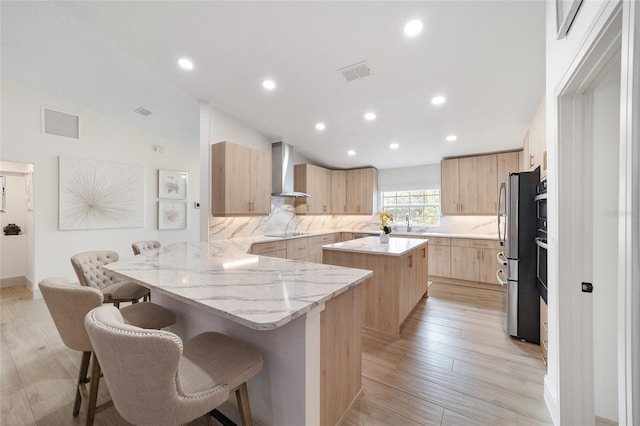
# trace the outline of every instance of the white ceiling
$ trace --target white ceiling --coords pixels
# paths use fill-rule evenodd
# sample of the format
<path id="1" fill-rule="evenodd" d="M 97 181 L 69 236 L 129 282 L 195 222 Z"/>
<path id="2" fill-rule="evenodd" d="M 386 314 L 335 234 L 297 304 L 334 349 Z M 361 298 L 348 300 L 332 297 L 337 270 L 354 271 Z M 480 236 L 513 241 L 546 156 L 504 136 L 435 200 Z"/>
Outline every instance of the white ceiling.
<path id="1" fill-rule="evenodd" d="M 316 163 L 336 167 L 372 165 L 381 169 L 435 163 L 445 156 L 520 148 L 529 122 L 544 93 L 545 1 L 447 1 L 411 2 L 111 2 L 2 2 L 2 75 L 64 97 L 183 143 L 199 145 L 199 99 L 206 100 L 275 141 L 282 139 L 294 145 L 297 153 Z M 336 69 L 367 59 L 375 75 L 348 83 Z M 422 18 L 425 28 L 419 36 L 408 40 L 401 28 L 410 18 Z M 194 60 L 195 70 L 186 73 L 175 65 L 182 55 Z M 276 91 L 266 92 L 260 84 L 267 76 L 277 81 Z M 140 105 L 154 112 L 146 119 L 131 112 Z M 441 93 L 448 101 L 440 107 L 432 106 L 430 98 Z M 362 115 L 370 109 L 378 114 L 375 122 L 366 122 Z M 319 133 L 313 126 L 318 121 L 326 122 L 327 130 Z M 446 135 L 457 134 L 457 142 L 445 142 Z M 393 152 L 387 146 L 394 141 L 401 147 Z M 347 149 L 356 149 L 357 156 L 346 156 Z"/>

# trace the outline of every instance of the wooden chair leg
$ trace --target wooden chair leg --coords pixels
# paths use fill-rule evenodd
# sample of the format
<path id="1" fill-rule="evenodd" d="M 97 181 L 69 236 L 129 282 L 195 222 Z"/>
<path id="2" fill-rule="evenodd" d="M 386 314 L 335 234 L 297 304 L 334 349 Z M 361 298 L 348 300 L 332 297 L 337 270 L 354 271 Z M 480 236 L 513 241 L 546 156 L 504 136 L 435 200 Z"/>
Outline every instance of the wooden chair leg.
<path id="1" fill-rule="evenodd" d="M 96 412 L 97 397 L 101 373 L 101 369 L 97 357 L 93 353 L 93 358 L 91 374 L 90 379 L 90 389 L 88 410 L 87 413 L 86 426 L 92 426 Z"/>
<path id="2" fill-rule="evenodd" d="M 240 413 L 241 422 L 243 426 L 252 426 L 252 419 L 247 388 L 246 382 L 243 382 L 236 390 L 236 396 L 239 409 Z"/>
<path id="3" fill-rule="evenodd" d="M 81 386 L 87 383 L 87 375 L 91 353 L 90 351 L 82 352 L 81 366 L 80 366 L 75 398 L 73 410 L 73 415 L 74 417 L 78 416 L 81 404 L 82 399 L 81 390 Z"/>

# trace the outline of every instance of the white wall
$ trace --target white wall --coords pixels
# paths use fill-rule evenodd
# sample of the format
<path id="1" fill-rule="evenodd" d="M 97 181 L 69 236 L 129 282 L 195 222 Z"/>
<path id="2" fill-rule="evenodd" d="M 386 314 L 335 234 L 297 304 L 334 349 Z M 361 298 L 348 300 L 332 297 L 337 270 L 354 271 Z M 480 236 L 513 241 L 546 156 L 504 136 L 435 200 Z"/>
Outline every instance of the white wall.
<path id="1" fill-rule="evenodd" d="M 613 421 L 618 421 L 617 362 L 617 313 L 618 277 L 617 270 L 618 248 L 618 227 L 619 215 L 617 211 L 618 202 L 619 156 L 620 97 L 620 59 L 619 55 L 612 60 L 612 64 L 606 75 L 593 91 L 592 102 L 593 130 L 593 161 L 592 168 L 593 200 L 593 281 L 595 289 L 593 295 L 593 331 L 595 410 L 596 416 Z"/>
<path id="2" fill-rule="evenodd" d="M 11 80 L 3 79 L 1 96 L 2 116 L 2 160 L 30 163 L 34 163 L 34 265 L 29 277 L 35 283 L 45 277 L 55 275 L 76 279 L 69 260 L 71 255 L 84 251 L 100 249 L 114 249 L 122 256 L 132 256 L 131 243 L 138 240 L 154 239 L 166 244 L 176 241 L 197 240 L 199 233 L 198 213 L 192 205 L 200 196 L 200 182 L 198 142 L 194 140 L 192 149 L 118 121 L 75 103 L 37 91 Z M 98 230 L 58 231 L 58 156 L 71 156 L 142 165 L 145 171 L 145 226 L 141 228 Z M 157 172 L 159 168 L 185 171 L 189 173 L 188 204 L 188 228 L 184 230 L 157 231 Z M 76 140 L 41 134 L 41 106 L 77 114 L 80 118 L 80 139 Z M 162 145 L 165 149 L 163 154 L 153 151 L 153 145 Z M 195 100 L 193 114 L 198 114 L 198 105 Z"/>
<path id="3" fill-rule="evenodd" d="M 440 188 L 441 176 L 441 169 L 440 164 L 429 164 L 420 166 L 384 169 L 378 171 L 378 187 L 380 192 L 390 191 L 409 190 L 434 189 Z"/>

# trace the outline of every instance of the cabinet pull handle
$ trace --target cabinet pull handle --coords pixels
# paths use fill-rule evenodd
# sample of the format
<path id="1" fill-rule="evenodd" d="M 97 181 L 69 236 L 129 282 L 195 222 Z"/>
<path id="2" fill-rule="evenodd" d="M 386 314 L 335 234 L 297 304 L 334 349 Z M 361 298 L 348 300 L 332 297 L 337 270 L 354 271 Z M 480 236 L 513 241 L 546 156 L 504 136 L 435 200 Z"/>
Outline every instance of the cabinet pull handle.
<path id="1" fill-rule="evenodd" d="M 422 257 L 425 258 L 426 256 L 426 248 L 423 247 L 422 250 Z"/>
<path id="2" fill-rule="evenodd" d="M 251 209 L 251 202 L 249 202 L 248 205 L 248 210 L 250 213 Z"/>
<path id="3" fill-rule="evenodd" d="M 410 255 L 408 258 L 408 267 L 411 268 L 412 268 L 413 264 L 412 259 L 413 261 L 413 255 Z"/>
<path id="4" fill-rule="evenodd" d="M 529 168 L 532 168 L 534 166 L 533 159 L 534 159 L 534 155 L 533 154 L 529 154 Z"/>

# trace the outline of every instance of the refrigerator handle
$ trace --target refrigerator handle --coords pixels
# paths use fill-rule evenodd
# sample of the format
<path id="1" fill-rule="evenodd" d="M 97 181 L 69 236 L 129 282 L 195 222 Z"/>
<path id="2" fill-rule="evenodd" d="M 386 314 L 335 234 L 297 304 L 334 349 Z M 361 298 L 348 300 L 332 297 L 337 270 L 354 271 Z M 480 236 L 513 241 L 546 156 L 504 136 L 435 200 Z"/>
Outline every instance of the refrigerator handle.
<path id="1" fill-rule="evenodd" d="M 502 248 L 505 242 L 501 234 L 501 218 L 506 214 L 500 211 L 501 206 L 501 202 L 503 191 L 504 191 L 506 197 L 506 182 L 501 182 L 498 194 L 497 206 L 497 218 L 499 243 Z M 505 201 L 506 203 L 506 198 Z M 506 234 L 506 229 L 505 232 Z"/>
<path id="2" fill-rule="evenodd" d="M 505 286 L 507 283 L 507 281 L 502 279 L 503 278 L 504 278 L 504 271 L 501 269 L 499 269 L 496 273 L 496 278 L 498 282 L 501 286 Z M 502 278 L 501 277 L 502 274 Z"/>

